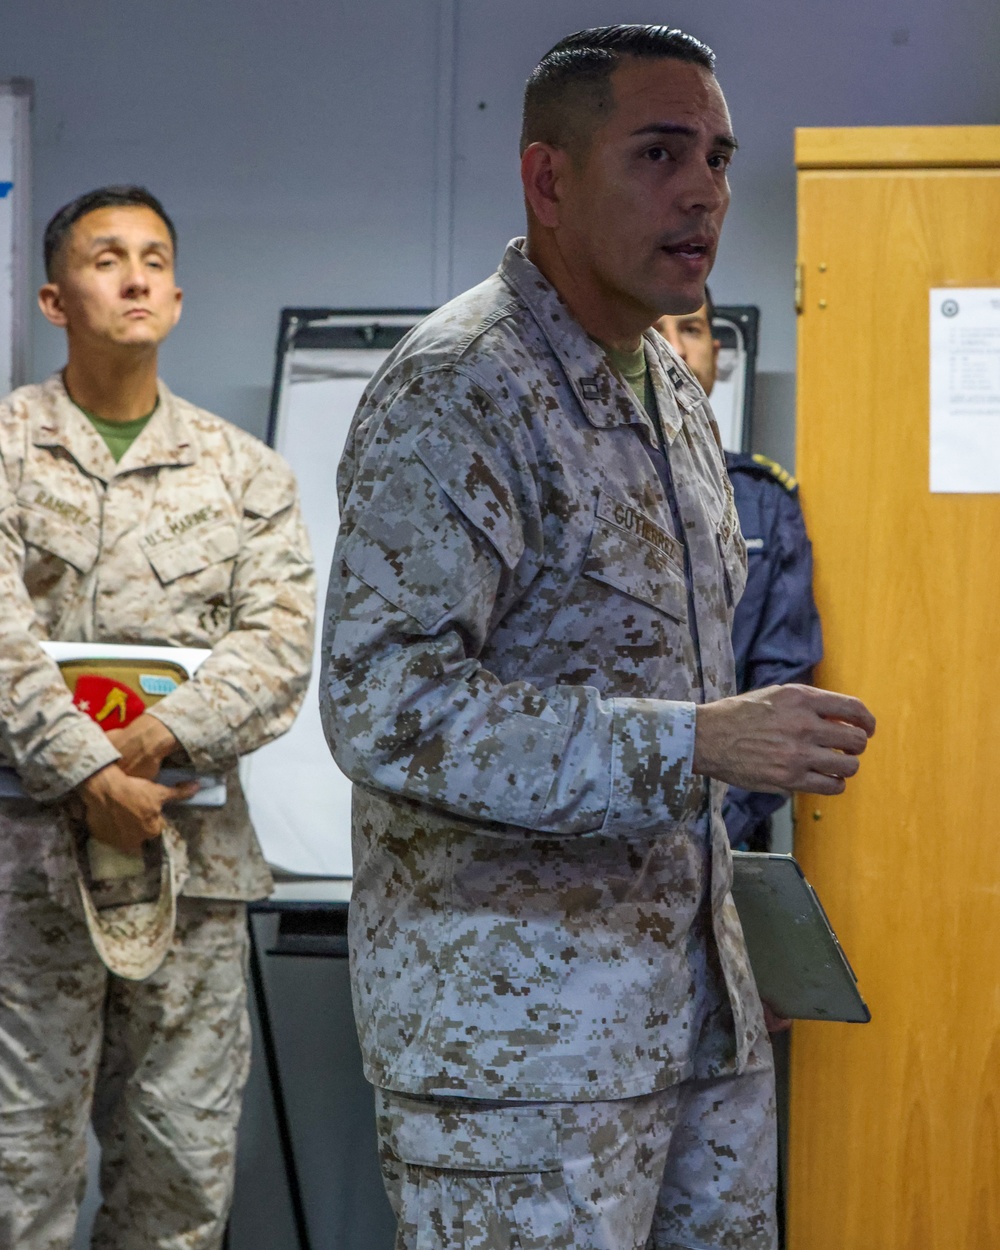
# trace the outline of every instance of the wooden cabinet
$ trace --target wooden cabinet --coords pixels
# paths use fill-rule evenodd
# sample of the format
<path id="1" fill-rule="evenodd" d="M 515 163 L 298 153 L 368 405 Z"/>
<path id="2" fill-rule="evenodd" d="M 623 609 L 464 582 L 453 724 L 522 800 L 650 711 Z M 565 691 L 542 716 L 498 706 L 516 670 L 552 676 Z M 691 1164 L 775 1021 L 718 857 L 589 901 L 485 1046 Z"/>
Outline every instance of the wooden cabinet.
<path id="1" fill-rule="evenodd" d="M 795 847 L 857 971 L 874 1016 L 870 1026 L 798 1023 L 792 1041 L 789 1250 L 996 1250 L 1000 1243 L 1000 495 L 931 495 L 929 488 L 929 288 L 1000 285 L 1000 127 L 801 130 L 797 134 L 799 262 L 797 473 L 816 558 L 816 590 L 827 646 L 818 684 L 861 696 L 879 718 L 878 732 L 846 796 L 799 799 Z"/>

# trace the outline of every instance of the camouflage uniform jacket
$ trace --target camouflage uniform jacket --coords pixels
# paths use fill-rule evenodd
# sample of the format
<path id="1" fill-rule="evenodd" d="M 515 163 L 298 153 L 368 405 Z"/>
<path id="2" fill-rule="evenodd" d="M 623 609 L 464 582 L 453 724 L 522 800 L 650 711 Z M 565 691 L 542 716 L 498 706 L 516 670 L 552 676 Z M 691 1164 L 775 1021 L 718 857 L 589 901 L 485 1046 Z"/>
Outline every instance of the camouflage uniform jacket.
<path id="1" fill-rule="evenodd" d="M 720 812 L 725 786 L 692 773 L 695 702 L 733 694 L 732 605 L 745 579 L 745 552 L 713 420 L 703 393 L 660 337 L 650 331 L 644 340 L 669 453 L 679 528 L 651 451 L 660 444 L 654 425 L 515 240 L 496 275 L 430 316 L 402 342 L 365 391 L 338 475 L 342 522 L 331 575 L 320 687 L 326 733 L 339 766 L 354 780 L 354 883 L 350 932 L 356 1014 L 369 1080 L 403 1092 L 509 1099 L 621 1098 L 741 1067 L 762 1023 L 730 890 L 732 858 Z"/>
<path id="2" fill-rule="evenodd" d="M 287 730 L 305 692 L 310 667 L 314 610 L 314 576 L 291 471 L 277 455 L 251 436 L 161 389 L 156 413 L 117 465 L 88 419 L 71 403 L 59 375 L 13 392 L 0 405 L 0 745 L 35 801 L 0 801 L 0 891 L 72 893 L 75 870 L 51 804 L 118 755 L 102 729 L 74 706 L 56 666 L 36 643 L 41 639 L 213 648 L 196 676 L 155 705 L 155 716 L 169 726 L 199 771 L 227 771 L 228 801 L 222 809 L 172 809 L 188 845 L 191 874 L 185 894 L 245 900 L 269 893 L 270 877 L 252 829 L 236 770 L 237 759 Z"/>

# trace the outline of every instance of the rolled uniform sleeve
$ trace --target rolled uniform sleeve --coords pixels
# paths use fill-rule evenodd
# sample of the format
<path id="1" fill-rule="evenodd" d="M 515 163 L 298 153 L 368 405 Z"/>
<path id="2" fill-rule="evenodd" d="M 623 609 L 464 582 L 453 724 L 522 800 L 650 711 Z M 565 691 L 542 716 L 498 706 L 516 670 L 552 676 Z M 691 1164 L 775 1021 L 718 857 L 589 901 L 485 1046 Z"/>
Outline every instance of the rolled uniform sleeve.
<path id="1" fill-rule="evenodd" d="M 18 528 L 16 503 L 4 473 L 0 468 L 0 601 L 2 605 L 3 636 L 0 642 L 0 731 L 7 763 L 15 768 L 26 791 L 39 802 L 59 799 L 102 768 L 121 757 L 101 728 L 75 706 L 57 665 L 38 645 L 44 634 L 24 584 L 24 544 Z"/>
<path id="2" fill-rule="evenodd" d="M 486 832 L 515 837 L 518 829 L 559 836 L 650 831 L 691 816 L 702 780 L 693 776 L 694 707 L 687 703 L 602 696 L 595 687 L 557 683 L 541 689 L 527 681 L 502 679 L 483 656 L 498 622 L 525 602 L 525 590 L 543 558 L 544 473 L 535 450 L 517 443 L 490 397 L 470 380 L 450 371 L 405 387 L 361 425 L 358 451 L 349 450 L 340 474 L 344 518 L 333 561 L 324 632 L 321 707 L 326 736 L 337 763 L 354 782 L 488 824 Z M 528 642 L 523 655 L 508 657 L 508 669 L 530 672 Z M 525 619 L 525 638 L 540 622 Z M 439 454 L 443 439 L 451 454 Z"/>
<path id="3" fill-rule="evenodd" d="M 151 713 L 171 730 L 198 769 L 206 771 L 232 766 L 236 759 L 280 736 L 290 727 L 301 704 L 310 676 L 315 622 L 315 578 L 307 535 L 301 518 L 293 475 L 284 462 L 270 452 L 248 483 L 242 499 L 243 525 L 241 542 L 233 577 L 230 628 L 192 678 L 158 703 Z"/>

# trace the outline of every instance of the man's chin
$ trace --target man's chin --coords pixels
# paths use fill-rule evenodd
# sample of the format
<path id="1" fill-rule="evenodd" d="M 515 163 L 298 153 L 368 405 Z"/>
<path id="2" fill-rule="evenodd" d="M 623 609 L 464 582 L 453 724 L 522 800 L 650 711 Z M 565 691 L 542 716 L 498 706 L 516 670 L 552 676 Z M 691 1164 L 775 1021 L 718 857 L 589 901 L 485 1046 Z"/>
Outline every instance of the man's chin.
<path id="1" fill-rule="evenodd" d="M 686 316 L 696 312 L 705 305 L 705 285 L 703 281 L 696 286 L 688 285 L 683 288 L 676 287 L 658 292 L 655 304 L 656 312 L 656 320 L 663 316 Z"/>
<path id="2" fill-rule="evenodd" d="M 668 263 L 656 273 L 655 289 L 650 292 L 652 305 L 656 308 L 656 316 L 685 316 L 697 311 L 705 304 L 705 287 L 712 265 L 703 261 L 698 266 L 670 263 L 671 258 L 667 257 Z"/>
<path id="3" fill-rule="evenodd" d="M 154 348 L 158 346 L 167 335 L 152 326 L 143 326 L 141 327 L 134 327 L 113 337 L 115 344 L 124 348 L 132 348 L 138 350 Z"/>

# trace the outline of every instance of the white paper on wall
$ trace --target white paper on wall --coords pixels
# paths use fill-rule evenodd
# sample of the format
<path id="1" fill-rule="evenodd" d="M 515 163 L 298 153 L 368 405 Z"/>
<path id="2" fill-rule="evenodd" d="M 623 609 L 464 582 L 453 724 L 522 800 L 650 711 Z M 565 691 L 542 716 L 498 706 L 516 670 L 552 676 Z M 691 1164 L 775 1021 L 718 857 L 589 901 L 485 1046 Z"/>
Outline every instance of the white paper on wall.
<path id="1" fill-rule="evenodd" d="M 0 396 L 27 381 L 27 337 L 31 303 L 29 289 L 31 232 L 30 223 L 30 140 L 29 135 L 30 85 L 23 80 L 0 82 Z"/>
<path id="2" fill-rule="evenodd" d="M 939 493 L 1000 493 L 1000 288 L 937 288 L 930 290 L 930 490 Z"/>
<path id="3" fill-rule="evenodd" d="M 739 452 L 744 448 L 744 398 L 746 387 L 747 355 L 740 328 L 730 322 L 734 334 L 732 343 L 724 344 L 719 353 L 716 378 L 711 397 L 711 407 L 719 428 L 723 447 L 728 451 Z M 716 319 L 715 326 L 719 325 L 721 319 Z"/>

